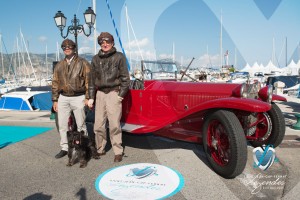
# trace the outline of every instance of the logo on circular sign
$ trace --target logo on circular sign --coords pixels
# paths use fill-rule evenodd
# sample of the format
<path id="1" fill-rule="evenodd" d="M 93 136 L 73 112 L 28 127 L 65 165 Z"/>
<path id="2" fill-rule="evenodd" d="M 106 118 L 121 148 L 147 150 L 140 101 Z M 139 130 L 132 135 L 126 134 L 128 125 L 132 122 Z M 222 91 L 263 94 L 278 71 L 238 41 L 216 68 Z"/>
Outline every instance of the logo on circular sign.
<path id="1" fill-rule="evenodd" d="M 275 162 L 278 162 L 278 160 L 275 155 L 275 150 L 273 147 L 273 145 L 269 145 L 265 146 L 265 145 L 261 147 L 257 147 L 253 149 L 253 153 L 254 165 L 253 163 L 254 168 L 255 168 L 259 167 L 260 169 L 265 171 L 266 170 Z"/>
<path id="2" fill-rule="evenodd" d="M 181 174 L 175 170 L 168 167 L 156 164 L 144 163 L 136 163 L 138 164 L 133 164 L 121 166 L 114 168 L 108 170 L 98 176 L 95 183 L 96 190 L 102 195 L 107 198 L 112 199 L 161 199 L 169 197 L 174 195 L 181 190 L 184 185 L 184 180 Z"/>

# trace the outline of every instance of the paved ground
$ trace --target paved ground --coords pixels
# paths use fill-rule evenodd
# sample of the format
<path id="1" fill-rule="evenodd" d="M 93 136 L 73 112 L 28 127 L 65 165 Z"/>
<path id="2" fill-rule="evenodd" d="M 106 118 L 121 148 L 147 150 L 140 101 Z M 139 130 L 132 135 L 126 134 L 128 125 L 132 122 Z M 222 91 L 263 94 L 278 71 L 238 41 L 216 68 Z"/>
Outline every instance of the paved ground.
<path id="1" fill-rule="evenodd" d="M 175 141 L 161 138 L 150 135 L 144 136 L 135 136 L 124 133 L 125 155 L 123 162 L 117 164 L 113 162 L 113 154 L 111 150 L 99 160 L 91 160 L 86 168 L 80 169 L 78 164 L 70 168 L 66 167 L 67 158 L 55 159 L 54 155 L 59 152 L 59 136 L 56 130 L 54 121 L 50 119 L 50 113 L 46 112 L 0 112 L 0 125 L 29 126 L 39 126 L 54 127 L 51 131 L 9 146 L 0 149 L 0 198 L 5 200 L 16 199 L 24 199 L 28 200 L 39 199 L 83 199 L 104 199 L 96 190 L 94 185 L 97 177 L 103 172 L 115 166 L 136 163 L 154 163 L 164 165 L 175 169 L 183 175 L 185 182 L 183 189 L 169 199 L 174 200 L 223 199 L 299 199 L 300 191 L 300 158 L 299 154 L 300 140 L 300 131 L 291 129 L 292 125 L 296 123 L 295 113 L 300 113 L 300 99 L 291 99 L 287 102 L 277 103 L 285 115 L 286 123 L 286 135 L 284 141 L 276 150 L 277 161 L 266 172 L 253 168 L 252 147 L 248 146 L 248 159 L 246 168 L 242 174 L 234 179 L 228 180 L 217 175 L 209 166 L 201 146 L 189 143 Z"/>

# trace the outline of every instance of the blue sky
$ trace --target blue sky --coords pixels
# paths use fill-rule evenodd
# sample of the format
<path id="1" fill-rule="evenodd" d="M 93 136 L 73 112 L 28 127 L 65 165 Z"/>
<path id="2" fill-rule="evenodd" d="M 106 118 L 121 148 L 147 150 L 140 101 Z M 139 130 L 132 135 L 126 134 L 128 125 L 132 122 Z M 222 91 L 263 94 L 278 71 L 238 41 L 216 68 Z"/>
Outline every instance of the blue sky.
<path id="1" fill-rule="evenodd" d="M 241 69 L 248 63 L 252 65 L 256 62 L 265 66 L 271 59 L 278 67 L 284 67 L 287 59 L 288 64 L 292 58 L 297 62 L 299 57 L 300 28 L 299 24 L 300 16 L 300 1 L 296 0 L 173 0 L 153 0 L 149 1 L 127 0 L 109 0 L 110 7 L 122 41 L 128 59 L 146 59 L 173 58 L 173 53 L 180 64 L 187 65 L 194 56 L 193 67 L 202 67 L 217 66 L 224 62 L 224 54 L 228 49 L 229 55 L 228 63 L 232 64 Z M 30 52 L 44 54 L 47 46 L 47 53 L 55 53 L 57 48 L 63 40 L 58 29 L 55 25 L 53 17 L 59 9 L 67 16 L 67 26 L 71 24 L 71 20 L 75 13 L 83 25 L 84 23 L 83 14 L 87 7 L 92 6 L 92 0 L 45 0 L 41 1 L 33 0 L 2 0 L 0 4 L 1 8 L 0 17 L 0 32 L 8 53 L 16 52 L 17 37 L 20 46 L 20 28 Z M 96 26 L 97 35 L 102 31 L 112 32 L 116 41 L 116 47 L 121 50 L 105 0 L 96 0 L 97 21 Z M 78 38 L 80 52 L 89 52 L 94 53 L 93 35 L 87 38 L 81 34 Z M 221 17 L 222 15 L 222 51 L 220 47 Z M 129 18 L 126 18 L 126 6 Z M 69 38 L 74 39 L 72 33 Z M 287 53 L 285 44 L 287 40 Z M 3 46 L 2 51 L 6 52 Z M 220 56 L 222 52 L 222 61 Z"/>

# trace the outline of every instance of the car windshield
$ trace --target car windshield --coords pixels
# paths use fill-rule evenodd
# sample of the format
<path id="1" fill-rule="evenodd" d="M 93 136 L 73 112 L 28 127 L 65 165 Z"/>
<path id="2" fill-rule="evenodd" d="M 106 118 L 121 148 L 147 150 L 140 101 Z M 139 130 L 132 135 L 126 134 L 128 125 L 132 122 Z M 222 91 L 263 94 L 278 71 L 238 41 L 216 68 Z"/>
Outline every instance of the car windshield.
<path id="1" fill-rule="evenodd" d="M 147 79 L 172 79 L 176 77 L 177 71 L 177 67 L 175 63 L 171 62 L 167 62 L 151 61 L 142 61 L 142 69 L 145 74 L 149 76 L 145 78 Z M 150 75 L 151 73 L 151 78 L 150 77 L 149 73 Z"/>

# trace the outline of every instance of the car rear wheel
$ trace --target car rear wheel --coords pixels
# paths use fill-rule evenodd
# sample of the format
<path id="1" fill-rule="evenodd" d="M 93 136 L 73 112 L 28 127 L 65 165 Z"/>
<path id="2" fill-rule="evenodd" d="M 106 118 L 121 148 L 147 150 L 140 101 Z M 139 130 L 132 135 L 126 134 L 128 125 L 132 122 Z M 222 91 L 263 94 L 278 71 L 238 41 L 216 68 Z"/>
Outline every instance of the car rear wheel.
<path id="1" fill-rule="evenodd" d="M 242 173 L 245 167 L 247 160 L 247 145 L 245 137 L 243 133 L 242 127 L 237 117 L 232 112 L 224 110 L 218 110 L 209 115 L 204 124 L 203 129 L 203 147 L 209 162 L 216 173 L 220 175 L 225 178 L 233 178 L 237 176 Z"/>
<path id="2" fill-rule="evenodd" d="M 279 107 L 274 103 L 272 103 L 272 106 L 270 110 L 266 113 L 264 113 L 260 114 L 260 118 L 259 119 L 257 119 L 262 121 L 261 123 L 257 125 L 256 132 L 258 136 L 259 137 L 257 141 L 250 141 L 250 144 L 254 147 L 256 147 L 264 145 L 273 145 L 274 148 L 281 144 L 285 134 L 285 122 L 284 117 Z"/>

